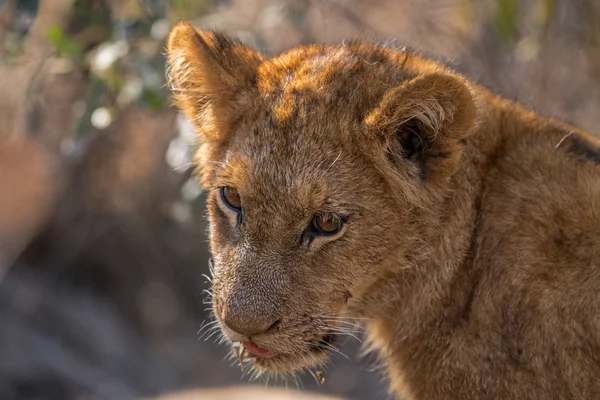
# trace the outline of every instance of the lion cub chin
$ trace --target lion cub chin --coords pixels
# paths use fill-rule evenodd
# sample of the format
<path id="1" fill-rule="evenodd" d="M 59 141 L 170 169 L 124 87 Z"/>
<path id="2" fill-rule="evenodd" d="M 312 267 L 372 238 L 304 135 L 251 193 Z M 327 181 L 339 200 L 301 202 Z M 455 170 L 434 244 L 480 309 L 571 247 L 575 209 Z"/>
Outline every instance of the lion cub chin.
<path id="1" fill-rule="evenodd" d="M 600 144 L 590 134 L 562 122 L 546 119 L 496 96 L 445 67 L 416 54 L 362 42 L 350 42 L 340 46 L 302 46 L 270 59 L 224 34 L 197 30 L 185 22 L 173 28 L 168 41 L 169 78 L 176 106 L 195 124 L 200 144 L 197 159 L 199 178 L 208 194 L 211 251 L 213 255 L 213 312 L 224 338 L 234 344 L 241 364 L 257 375 L 270 372 L 286 374 L 319 367 L 337 347 L 337 339 L 359 324 L 365 327 L 368 349 L 378 352 L 386 368 L 392 390 L 403 399 L 600 399 Z"/>

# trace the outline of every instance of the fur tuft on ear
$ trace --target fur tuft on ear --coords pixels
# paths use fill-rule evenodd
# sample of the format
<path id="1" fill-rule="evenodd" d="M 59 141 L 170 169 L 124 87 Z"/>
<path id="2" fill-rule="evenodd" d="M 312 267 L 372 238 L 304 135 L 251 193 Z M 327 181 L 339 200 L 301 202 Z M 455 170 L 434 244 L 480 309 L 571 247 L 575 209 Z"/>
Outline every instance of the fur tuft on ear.
<path id="1" fill-rule="evenodd" d="M 187 22 L 180 22 L 174 27 L 169 35 L 167 47 L 168 81 L 176 106 L 194 123 L 202 137 L 207 140 L 220 140 L 227 134 L 229 126 L 236 117 L 236 110 L 241 109 L 234 104 L 239 98 L 240 93 L 250 90 L 255 84 L 257 68 L 263 60 L 262 56 L 252 49 L 218 32 L 200 31 Z"/>
<path id="2" fill-rule="evenodd" d="M 434 72 L 416 77 L 388 91 L 380 103 L 366 118 L 364 122 L 371 134 L 384 140 L 386 152 L 390 161 L 409 160 L 420 179 L 428 183 L 439 184 L 445 181 L 455 173 L 459 167 L 462 150 L 461 141 L 470 134 L 475 123 L 475 106 L 472 94 L 466 83 L 458 76 L 445 72 Z"/>

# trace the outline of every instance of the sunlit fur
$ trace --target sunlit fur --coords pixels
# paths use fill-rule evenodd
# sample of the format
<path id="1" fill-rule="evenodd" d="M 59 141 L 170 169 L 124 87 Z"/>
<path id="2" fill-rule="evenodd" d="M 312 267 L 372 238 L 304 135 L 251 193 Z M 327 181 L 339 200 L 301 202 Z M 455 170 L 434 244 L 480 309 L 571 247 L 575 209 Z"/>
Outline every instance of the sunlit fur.
<path id="1" fill-rule="evenodd" d="M 176 106 L 195 123 L 201 145 L 197 158 L 199 178 L 207 192 L 211 250 L 214 260 L 211 302 L 214 318 L 203 335 L 231 343 L 249 339 L 226 327 L 271 327 L 250 337 L 255 344 L 279 354 L 271 359 L 248 358 L 244 371 L 252 377 L 273 373 L 283 375 L 320 368 L 336 347 L 335 336 L 353 333 L 356 325 L 364 326 L 368 349 L 378 352 L 393 391 L 404 399 L 600 399 L 600 144 L 591 135 L 570 125 L 545 118 L 502 99 L 439 64 L 409 52 L 363 42 L 299 47 L 271 59 L 219 33 L 199 31 L 182 22 L 170 34 L 168 45 L 169 77 Z M 312 236 L 306 233 L 312 217 L 326 212 L 343 217 L 345 226 L 334 235 Z M 218 192 L 225 185 L 237 190 L 241 197 L 242 215 L 223 204 Z"/>

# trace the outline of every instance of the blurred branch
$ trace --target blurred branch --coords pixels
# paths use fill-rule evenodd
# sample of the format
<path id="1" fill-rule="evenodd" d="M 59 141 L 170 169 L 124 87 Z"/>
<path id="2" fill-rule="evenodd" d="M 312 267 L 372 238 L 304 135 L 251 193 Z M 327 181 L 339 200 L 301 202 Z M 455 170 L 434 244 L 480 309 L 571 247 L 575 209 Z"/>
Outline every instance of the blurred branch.
<path id="1" fill-rule="evenodd" d="M 41 0 L 37 16 L 27 36 L 24 47 L 24 54 L 13 64 L 0 66 L 0 85 L 3 89 L 3 94 L 0 98 L 0 126 L 4 127 L 0 135 L 22 135 L 25 102 L 27 93 L 33 83 L 38 82 L 36 78 L 52 51 L 51 46 L 47 38 L 47 33 L 53 25 L 61 25 L 69 15 L 72 0 Z"/>
<path id="2" fill-rule="evenodd" d="M 42 226 L 49 216 L 55 200 L 61 186 L 55 174 L 59 176 L 59 157 L 28 135 L 26 117 L 29 111 L 29 100 L 35 89 L 44 86 L 46 81 L 48 60 L 53 51 L 46 34 L 52 26 L 61 25 L 67 20 L 72 4 L 72 0 L 46 0 L 40 2 L 37 17 L 30 29 L 25 41 L 24 52 L 15 63 L 0 65 L 0 87 L 4 88 L 0 101 L 0 177 L 0 187 L 10 188 L 11 193 L 0 200 L 0 252 L 2 257 L 0 264 L 9 265 Z M 72 89 L 69 96 L 62 95 L 78 81 L 71 76 L 60 83 L 62 90 L 53 90 L 46 94 L 45 111 L 46 121 L 41 121 L 41 126 L 64 130 L 65 123 L 69 123 L 69 118 L 65 118 L 65 109 L 69 109 L 77 98 Z M 8 5 L 10 11 L 15 12 L 15 4 L 11 1 L 12 5 Z M 49 117 L 54 118 L 53 123 L 45 125 Z"/>
<path id="3" fill-rule="evenodd" d="M 32 140 L 26 139 L 13 140 L 0 137 L 0 187 L 10 192 L 0 196 L 0 281 L 13 260 L 28 243 L 31 237 L 36 234 L 48 217 L 53 206 L 53 200 L 55 196 L 59 177 L 55 175 L 55 164 L 50 161 L 41 147 Z"/>
<path id="4" fill-rule="evenodd" d="M 3 7 L 0 8 L 0 56 L 2 56 L 4 52 L 5 41 L 7 34 L 11 29 L 15 14 L 16 10 L 16 0 L 5 0 Z"/>
<path id="5" fill-rule="evenodd" d="M 67 21 L 73 4 L 73 0 L 41 0 L 36 18 L 30 29 L 25 45 L 25 55 L 31 59 L 45 59 L 52 48 L 47 38 L 48 31 L 54 26 L 58 25 L 62 25 Z"/>

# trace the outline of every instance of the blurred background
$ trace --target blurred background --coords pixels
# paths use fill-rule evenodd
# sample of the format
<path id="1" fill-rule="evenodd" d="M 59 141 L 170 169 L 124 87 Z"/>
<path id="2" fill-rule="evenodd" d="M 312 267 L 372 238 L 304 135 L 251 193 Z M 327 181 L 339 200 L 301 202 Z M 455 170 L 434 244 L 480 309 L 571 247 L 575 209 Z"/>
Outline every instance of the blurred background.
<path id="1" fill-rule="evenodd" d="M 405 45 L 446 63 L 476 81 L 547 116 L 558 116 L 599 134 L 600 119 L 600 0 L 55 0 L 0 0 L 0 399 L 133 399 L 234 398 L 232 392 L 194 392 L 187 398 L 180 391 L 248 384 L 238 368 L 224 360 L 228 349 L 197 333 L 203 322 L 210 320 L 204 302 L 208 261 L 204 196 L 193 175 L 194 134 L 189 124 L 171 106 L 164 76 L 165 39 L 172 25 L 183 17 L 201 28 L 215 28 L 230 33 L 271 56 L 299 44 L 318 42 L 332 43 L 358 37 Z M 322 386 L 306 375 L 299 384 L 304 390 L 355 399 L 386 399 L 386 386 L 371 357 L 357 357 L 358 342 L 349 340 L 335 358 Z M 251 398 L 253 391 L 242 385 L 239 398 Z"/>

